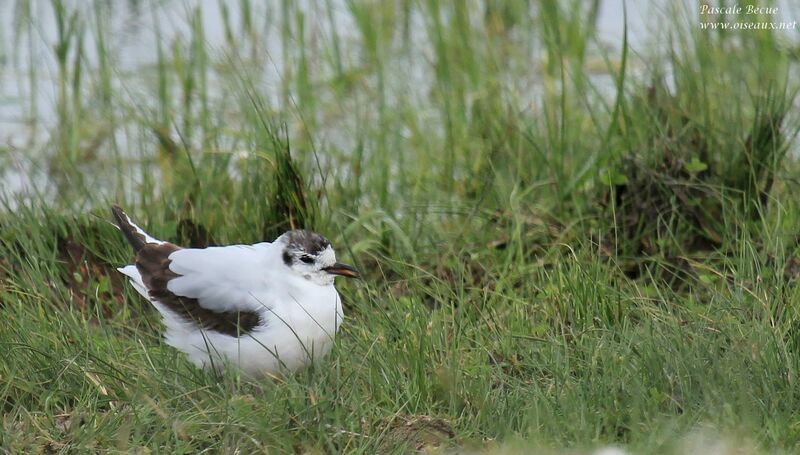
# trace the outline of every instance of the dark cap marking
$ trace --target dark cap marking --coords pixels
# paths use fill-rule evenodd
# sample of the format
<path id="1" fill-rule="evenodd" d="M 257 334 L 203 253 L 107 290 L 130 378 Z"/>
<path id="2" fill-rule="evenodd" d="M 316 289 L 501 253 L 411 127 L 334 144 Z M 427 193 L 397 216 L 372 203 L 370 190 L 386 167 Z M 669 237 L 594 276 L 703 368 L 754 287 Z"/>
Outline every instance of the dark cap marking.
<path id="1" fill-rule="evenodd" d="M 314 255 L 318 254 L 330 246 L 330 242 L 326 238 L 319 234 L 312 231 L 301 229 L 288 231 L 284 234 L 287 246 L 290 249 L 302 251 Z"/>
<path id="2" fill-rule="evenodd" d="M 135 263 L 145 286 L 148 290 L 150 297 L 187 322 L 191 322 L 204 329 L 236 337 L 249 333 L 261 323 L 261 317 L 259 313 L 252 311 L 227 311 L 219 312 L 202 307 L 197 299 L 177 295 L 166 288 L 169 281 L 180 276 L 169 268 L 171 261 L 168 256 L 181 248 L 177 246 L 166 242 L 161 244 L 146 243 L 139 249 Z"/>

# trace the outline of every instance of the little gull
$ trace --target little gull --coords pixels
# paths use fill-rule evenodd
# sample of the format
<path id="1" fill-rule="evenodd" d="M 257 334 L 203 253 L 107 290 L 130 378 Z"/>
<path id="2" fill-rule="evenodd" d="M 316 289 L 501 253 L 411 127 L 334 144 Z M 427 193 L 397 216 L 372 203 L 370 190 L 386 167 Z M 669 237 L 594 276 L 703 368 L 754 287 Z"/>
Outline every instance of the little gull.
<path id="1" fill-rule="evenodd" d="M 153 238 L 133 222 L 118 205 L 111 208 L 117 225 L 136 253 L 135 263 L 118 269 L 129 278 L 136 291 L 152 303 L 162 316 L 166 328 L 165 339 L 168 344 L 185 353 L 196 366 L 223 372 L 227 366 L 239 367 L 248 376 L 270 375 L 298 369 L 327 354 L 343 317 L 340 297 L 334 286 L 335 276 L 358 277 L 357 271 L 352 267 L 338 262 L 329 241 L 317 233 L 300 229 L 288 231 L 272 242 L 202 248 L 184 248 Z"/>

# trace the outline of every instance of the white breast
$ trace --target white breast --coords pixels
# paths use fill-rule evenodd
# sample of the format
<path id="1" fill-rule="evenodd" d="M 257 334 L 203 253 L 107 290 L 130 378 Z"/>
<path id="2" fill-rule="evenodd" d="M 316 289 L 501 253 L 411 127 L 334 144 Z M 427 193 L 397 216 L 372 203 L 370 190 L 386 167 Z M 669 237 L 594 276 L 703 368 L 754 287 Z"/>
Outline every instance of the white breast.
<path id="1" fill-rule="evenodd" d="M 166 337 L 167 343 L 187 353 L 190 359 L 199 367 L 221 370 L 227 362 L 235 365 L 248 375 L 257 376 L 295 370 L 318 360 L 329 352 L 343 319 L 341 300 L 333 285 L 326 286 L 310 285 L 308 281 L 301 278 L 291 278 L 279 294 L 273 288 L 265 295 L 254 294 L 255 298 L 266 304 L 261 317 L 266 324 L 238 338 L 208 331 L 188 330 L 185 324 L 175 325 L 166 320 L 168 327 Z M 292 283 L 293 280 L 302 280 L 302 283 Z"/>

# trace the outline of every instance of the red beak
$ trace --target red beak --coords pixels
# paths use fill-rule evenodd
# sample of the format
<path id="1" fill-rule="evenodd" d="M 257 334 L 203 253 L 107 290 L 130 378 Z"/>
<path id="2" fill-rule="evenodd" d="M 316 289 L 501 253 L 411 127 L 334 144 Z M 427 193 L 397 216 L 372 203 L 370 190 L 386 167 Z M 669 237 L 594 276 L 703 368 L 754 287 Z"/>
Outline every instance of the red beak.
<path id="1" fill-rule="evenodd" d="M 328 267 L 323 268 L 323 270 L 330 274 L 334 275 L 338 275 L 350 278 L 359 278 L 359 273 L 356 269 L 351 266 L 338 262 L 333 265 Z"/>

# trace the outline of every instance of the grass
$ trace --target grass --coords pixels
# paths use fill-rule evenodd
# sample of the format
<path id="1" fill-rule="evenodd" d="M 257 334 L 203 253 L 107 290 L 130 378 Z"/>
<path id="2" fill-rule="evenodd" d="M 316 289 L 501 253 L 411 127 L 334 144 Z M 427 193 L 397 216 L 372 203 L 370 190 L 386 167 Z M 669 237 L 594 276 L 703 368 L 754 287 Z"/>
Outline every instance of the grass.
<path id="1" fill-rule="evenodd" d="M 41 88 L 54 83 L 53 122 L 37 124 L 51 138 L 4 154 L 48 175 L 26 194 L 5 195 L 0 212 L 0 395 L 3 407 L 0 444 L 4 452 L 369 453 L 441 448 L 506 453 L 621 446 L 635 453 L 684 453 L 694 447 L 731 447 L 753 452 L 795 452 L 800 445 L 798 273 L 800 269 L 796 96 L 791 36 L 766 31 L 702 32 L 692 11 L 679 14 L 661 30 L 668 37 L 645 56 L 628 47 L 605 51 L 592 24 L 600 2 L 460 2 L 321 2 L 307 11 L 290 2 L 219 2 L 222 13 L 188 7 L 153 29 L 152 65 L 130 69 L 119 60 L 126 38 L 113 36 L 112 13 L 104 1 L 84 10 L 57 0 L 50 3 L 19 2 L 15 28 L 19 42 L 36 47 L 39 10 L 55 14 L 54 81 L 38 79 L 35 65 L 6 66 Z M 341 257 L 362 269 L 363 281 L 339 283 L 347 318 L 332 354 L 317 366 L 282 379 L 252 382 L 196 370 L 162 340 L 159 316 L 113 270 L 132 257 L 120 234 L 107 223 L 111 202 L 120 202 L 157 237 L 191 245 L 269 240 L 290 226 L 306 226 L 329 236 Z M 223 40 L 210 46 L 208 20 L 222 21 Z M 149 2 L 138 14 L 161 16 L 168 6 Z M 180 34 L 167 34 L 175 20 L 185 26 Z M 591 76 L 589 64 L 603 66 L 603 74 Z"/>

